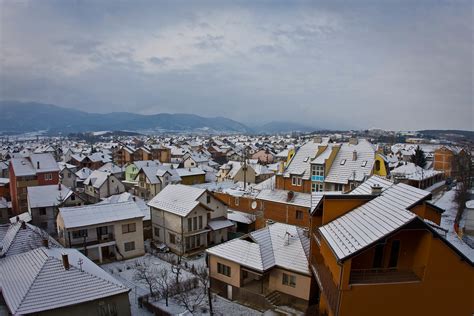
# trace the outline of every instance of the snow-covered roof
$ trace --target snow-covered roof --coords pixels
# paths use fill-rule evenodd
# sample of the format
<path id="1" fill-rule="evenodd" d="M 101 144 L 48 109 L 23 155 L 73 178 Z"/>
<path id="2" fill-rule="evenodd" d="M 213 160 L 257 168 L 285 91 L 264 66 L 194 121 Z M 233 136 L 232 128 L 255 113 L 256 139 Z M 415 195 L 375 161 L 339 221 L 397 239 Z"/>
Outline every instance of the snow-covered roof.
<path id="1" fill-rule="evenodd" d="M 14 171 L 15 176 L 32 176 L 36 175 L 36 170 L 32 165 L 29 159 L 22 157 L 18 158 L 13 158 L 10 160 L 10 164 L 11 164 Z"/>
<path id="2" fill-rule="evenodd" d="M 13 223 L 0 225 L 0 257 L 10 256 L 26 252 L 43 246 L 43 240 L 48 238 L 49 245 L 52 247 L 62 248 L 62 246 L 44 231 L 37 227 L 21 221 Z"/>
<path id="3" fill-rule="evenodd" d="M 102 201 L 96 204 L 109 204 L 125 202 L 135 202 L 140 209 L 143 213 L 144 217 L 143 219 L 144 221 L 151 220 L 150 209 L 150 208 L 143 199 L 142 199 L 127 192 L 123 192 L 123 193 L 115 195 L 102 199 Z"/>
<path id="4" fill-rule="evenodd" d="M 178 184 L 169 184 L 153 198 L 148 204 L 149 206 L 175 214 L 180 216 L 185 217 L 197 206 L 201 203 L 198 200 L 207 190 L 195 187 Z"/>
<path id="5" fill-rule="evenodd" d="M 2 294 L 10 312 L 15 315 L 37 313 L 99 299 L 127 292 L 130 290 L 124 286 L 78 251 L 74 249 L 59 249 L 42 247 L 22 254 L 5 258 L 0 261 L 0 283 L 2 287 Z M 70 266 L 69 271 L 64 268 L 62 260 L 63 254 L 68 255 Z"/>
<path id="6" fill-rule="evenodd" d="M 246 224 L 250 224 L 256 221 L 256 216 L 252 214 L 247 213 L 231 209 L 228 209 L 227 216 L 227 218 L 231 221 Z"/>
<path id="7" fill-rule="evenodd" d="M 192 176 L 201 175 L 205 175 L 205 173 L 202 169 L 198 167 L 193 167 L 195 168 L 181 168 L 175 169 L 179 176 L 181 177 Z"/>
<path id="8" fill-rule="evenodd" d="M 311 194 L 298 192 L 293 192 L 293 196 L 291 200 L 288 200 L 289 193 L 290 191 L 274 189 L 275 190 L 267 189 L 263 189 L 256 197 L 261 200 L 295 205 L 309 208 L 311 205 Z"/>
<path id="9" fill-rule="evenodd" d="M 350 180 L 360 182 L 364 181 L 366 176 L 367 177 L 371 175 L 375 159 L 375 148 L 371 143 L 364 139 L 360 139 L 357 144 L 345 143 L 342 144 L 337 154 L 325 179 L 325 182 L 334 183 L 347 184 Z M 354 160 L 354 155 L 356 159 Z"/>
<path id="10" fill-rule="evenodd" d="M 106 204 L 97 204 L 84 206 L 59 208 L 59 213 L 63 219 L 65 227 L 69 229 L 72 228 L 88 226 L 112 222 L 128 220 L 136 218 L 142 218 L 144 217 L 143 213 L 135 202 L 131 201 L 132 202 L 126 202 Z"/>
<path id="11" fill-rule="evenodd" d="M 391 171 L 391 175 L 398 178 L 402 178 L 410 180 L 418 181 L 422 181 L 423 179 L 427 179 L 443 173 L 442 171 L 438 171 L 431 169 L 423 169 L 422 167 L 418 166 L 411 162 L 407 162 L 396 168 Z"/>
<path id="12" fill-rule="evenodd" d="M 59 167 L 57 163 L 52 154 L 48 153 L 44 153 L 42 154 L 33 154 L 29 157 L 31 161 L 33 168 L 35 168 L 36 172 L 36 173 L 51 172 L 57 172 L 59 171 Z"/>
<path id="13" fill-rule="evenodd" d="M 92 171 L 92 170 L 86 167 L 84 167 L 75 173 L 77 177 L 81 180 L 85 180 L 86 179 L 91 175 Z"/>
<path id="14" fill-rule="evenodd" d="M 225 218 L 215 218 L 217 219 L 212 219 L 209 221 L 208 222 L 208 226 L 211 230 L 215 231 L 230 227 L 234 226 L 234 224 L 229 220 Z"/>
<path id="15" fill-rule="evenodd" d="M 64 200 L 68 199 L 73 193 L 69 188 L 61 184 L 56 185 L 51 185 L 28 187 L 27 189 L 28 195 L 27 193 L 28 202 L 31 208 L 45 207 L 49 207 L 54 206 L 61 204 Z M 58 189 L 60 185 L 61 190 Z"/>
<path id="16" fill-rule="evenodd" d="M 394 183 L 388 180 L 376 175 L 373 175 L 349 193 L 349 194 L 362 195 L 368 195 L 372 194 L 372 187 L 374 186 L 378 186 L 382 188 L 382 190 L 383 190 L 393 185 L 394 185 Z"/>
<path id="17" fill-rule="evenodd" d="M 403 184 L 395 184 L 382 191 L 380 195 L 361 206 L 319 228 L 319 230 L 333 250 L 339 260 L 342 260 L 354 253 L 371 245 L 416 218 L 418 216 L 407 209 L 421 200 L 428 198 L 432 193 Z"/>
<path id="18" fill-rule="evenodd" d="M 241 239 L 236 239 L 216 246 L 206 250 L 208 254 L 214 255 L 237 263 L 243 266 L 263 272 L 277 266 L 284 269 L 308 275 L 310 275 L 307 256 L 309 244 L 306 239 L 310 239 L 302 233 L 302 229 L 296 226 L 279 223 L 275 223 L 264 228 L 248 234 L 252 241 Z"/>
<path id="19" fill-rule="evenodd" d="M 111 162 L 107 162 L 109 163 L 106 163 L 101 167 L 98 169 L 100 171 L 107 172 L 115 174 L 124 172 L 123 168 L 120 167 Z"/>
<path id="20" fill-rule="evenodd" d="M 94 187 L 95 188 L 100 188 L 107 180 L 111 173 L 97 170 L 95 170 L 86 178 L 88 179 L 84 180 L 84 185 L 90 185 Z"/>
<path id="21" fill-rule="evenodd" d="M 328 144 L 329 138 L 323 138 L 321 142 L 317 142 L 313 140 L 308 142 L 299 148 L 286 169 L 283 174 L 285 177 L 289 177 L 291 175 L 297 175 L 302 176 L 303 179 L 310 179 L 311 173 L 311 160 L 315 158 L 319 148 L 319 146 L 324 146 Z"/>

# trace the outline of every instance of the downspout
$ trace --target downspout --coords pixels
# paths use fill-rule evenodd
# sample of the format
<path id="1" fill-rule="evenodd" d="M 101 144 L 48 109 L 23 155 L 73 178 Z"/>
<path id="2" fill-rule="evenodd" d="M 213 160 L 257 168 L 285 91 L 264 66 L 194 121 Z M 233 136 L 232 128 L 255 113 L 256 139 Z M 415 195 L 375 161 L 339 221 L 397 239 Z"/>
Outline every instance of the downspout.
<path id="1" fill-rule="evenodd" d="M 342 288 L 342 281 L 344 265 L 341 265 L 340 279 L 338 295 L 338 302 L 336 307 L 335 316 L 338 316 L 339 314 L 340 307 L 341 301 L 342 291 L 341 286 Z"/>

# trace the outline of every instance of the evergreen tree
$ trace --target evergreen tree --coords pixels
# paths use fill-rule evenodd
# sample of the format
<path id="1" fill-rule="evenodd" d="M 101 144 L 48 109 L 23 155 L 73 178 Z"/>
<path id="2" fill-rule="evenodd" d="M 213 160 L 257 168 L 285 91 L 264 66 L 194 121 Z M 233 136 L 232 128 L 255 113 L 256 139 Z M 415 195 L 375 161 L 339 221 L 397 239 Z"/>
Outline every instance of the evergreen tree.
<path id="1" fill-rule="evenodd" d="M 413 154 L 410 161 L 414 163 L 414 164 L 423 168 L 426 166 L 426 160 L 424 152 L 418 145 L 417 148 L 415 150 L 414 156 Z"/>

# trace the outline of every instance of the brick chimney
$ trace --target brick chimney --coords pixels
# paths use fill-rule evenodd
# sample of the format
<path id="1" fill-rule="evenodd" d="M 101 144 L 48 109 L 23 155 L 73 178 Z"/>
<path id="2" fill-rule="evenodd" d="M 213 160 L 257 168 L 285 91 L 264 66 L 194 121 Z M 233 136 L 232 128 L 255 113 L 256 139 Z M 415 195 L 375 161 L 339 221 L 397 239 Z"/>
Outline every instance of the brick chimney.
<path id="1" fill-rule="evenodd" d="M 62 255 L 62 259 L 63 265 L 65 269 L 65 270 L 69 270 L 70 268 L 68 256 L 68 254 L 64 253 Z"/>
<path id="2" fill-rule="evenodd" d="M 21 221 L 21 229 L 26 229 L 26 222 L 25 221 Z"/>
<path id="3" fill-rule="evenodd" d="M 355 149 L 353 152 L 353 156 L 352 160 L 355 161 L 357 160 L 357 152 Z"/>
<path id="4" fill-rule="evenodd" d="M 49 248 L 49 242 L 48 238 L 43 238 L 42 243 L 44 247 Z"/>
<path id="5" fill-rule="evenodd" d="M 351 137 L 349 140 L 349 144 L 353 145 L 357 145 L 358 143 L 358 138 L 356 137 Z"/>
<path id="6" fill-rule="evenodd" d="M 287 196 L 287 202 L 290 202 L 294 197 L 294 192 L 292 191 L 288 191 Z"/>

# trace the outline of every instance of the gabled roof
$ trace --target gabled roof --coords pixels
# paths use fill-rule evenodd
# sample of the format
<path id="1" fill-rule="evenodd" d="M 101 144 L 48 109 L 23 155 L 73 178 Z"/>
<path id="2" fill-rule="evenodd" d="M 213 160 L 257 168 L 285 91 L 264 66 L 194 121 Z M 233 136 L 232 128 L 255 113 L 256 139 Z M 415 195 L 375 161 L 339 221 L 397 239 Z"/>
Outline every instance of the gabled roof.
<path id="1" fill-rule="evenodd" d="M 75 173 L 77 177 L 81 180 L 84 180 L 88 178 L 92 172 L 92 170 L 86 167 L 84 167 Z"/>
<path id="2" fill-rule="evenodd" d="M 200 204 L 198 200 L 206 191 L 205 189 L 201 189 L 194 187 L 179 184 L 175 185 L 173 184 L 168 185 L 151 200 L 148 204 L 149 206 L 172 213 L 178 215 L 182 217 L 186 217 L 194 208 Z"/>
<path id="3" fill-rule="evenodd" d="M 57 163 L 52 154 L 48 153 L 44 153 L 42 154 L 33 154 L 29 157 L 31 161 L 33 167 L 36 171 L 36 173 L 51 172 L 60 172 L 59 167 Z M 38 162 L 39 164 L 39 169 L 38 166 Z"/>
<path id="4" fill-rule="evenodd" d="M 143 219 L 144 221 L 151 220 L 150 209 L 150 208 L 143 199 L 142 199 L 127 192 L 124 192 L 124 193 L 113 195 L 109 197 L 102 199 L 102 201 L 96 204 L 111 204 L 125 202 L 135 202 L 140 209 L 143 213 L 144 217 Z"/>
<path id="5" fill-rule="evenodd" d="M 312 140 L 308 142 L 299 148 L 286 169 L 283 174 L 285 177 L 289 177 L 291 175 L 297 175 L 302 176 L 303 179 L 310 179 L 311 173 L 311 160 L 315 158 L 319 148 L 319 146 L 324 146 L 328 144 L 329 139 L 324 137 L 320 143 Z"/>
<path id="6" fill-rule="evenodd" d="M 380 195 L 359 207 L 319 228 L 320 233 L 326 240 L 334 252 L 338 260 L 343 260 L 357 252 L 371 245 L 415 219 L 418 216 L 407 209 L 432 195 L 430 192 L 417 189 L 413 187 L 403 184 L 397 184 L 386 188 Z"/>
<path id="7" fill-rule="evenodd" d="M 22 227 L 22 220 L 14 223 L 0 225 L 0 258 L 2 257 L 14 255 L 26 252 L 43 246 L 43 239 L 47 238 L 49 243 L 53 247 L 62 248 L 62 246 L 52 238 L 44 231 L 37 227 L 24 222 Z"/>
<path id="8" fill-rule="evenodd" d="M 257 195 L 257 199 L 274 202 L 295 205 L 300 206 L 308 208 L 311 207 L 311 194 L 298 192 L 293 192 L 293 198 L 288 201 L 288 195 L 290 191 L 276 189 L 270 190 L 272 189 L 264 189 Z"/>
<path id="9" fill-rule="evenodd" d="M 243 266 L 256 270 L 260 272 L 264 272 L 274 267 L 281 267 L 281 268 L 303 274 L 310 275 L 308 264 L 307 253 L 309 253 L 309 238 L 305 236 L 302 229 L 296 226 L 279 223 L 275 223 L 264 228 L 248 234 L 252 241 L 241 239 L 236 239 L 213 247 L 206 250 L 207 253 L 235 262 Z"/>
<path id="10" fill-rule="evenodd" d="M 5 258 L 0 261 L 0 283 L 2 287 L 2 294 L 10 312 L 15 315 L 37 313 L 50 310 L 95 300 L 127 292 L 130 290 L 124 286 L 78 251 L 74 249 L 58 249 L 42 247 L 25 253 Z M 70 269 L 66 271 L 62 262 L 62 254 L 68 254 Z M 80 259 L 82 266 L 77 265 Z"/>
<path id="11" fill-rule="evenodd" d="M 195 167 L 193 168 L 179 168 L 175 169 L 179 176 L 181 177 L 192 176 L 200 175 L 204 175 L 206 174 L 201 168 Z"/>
<path id="12" fill-rule="evenodd" d="M 333 183 L 346 184 L 350 181 L 354 181 L 361 182 L 365 180 L 365 178 L 371 175 L 375 159 L 375 149 L 373 145 L 365 139 L 360 139 L 357 144 L 343 143 L 337 154 L 325 179 L 325 182 Z M 356 153 L 356 160 L 353 160 L 354 152 Z"/>
<path id="13" fill-rule="evenodd" d="M 84 180 L 84 185 L 90 185 L 94 187 L 95 188 L 100 188 L 107 180 L 110 175 L 111 177 L 111 173 L 97 170 L 95 170 L 86 178 L 88 179 Z"/>
<path id="14" fill-rule="evenodd" d="M 132 202 L 125 202 L 109 204 L 98 204 L 74 207 L 65 207 L 59 209 L 59 215 L 63 218 L 64 224 L 67 229 L 113 222 L 145 217 L 143 213 L 135 202 L 131 201 Z"/>
<path id="15" fill-rule="evenodd" d="M 31 208 L 46 207 L 50 207 L 55 206 L 61 204 L 65 200 L 69 198 L 74 193 L 67 187 L 61 184 L 56 185 L 50 185 L 30 187 L 27 188 L 27 196 L 29 204 Z M 58 189 L 60 185 L 61 190 Z"/>

